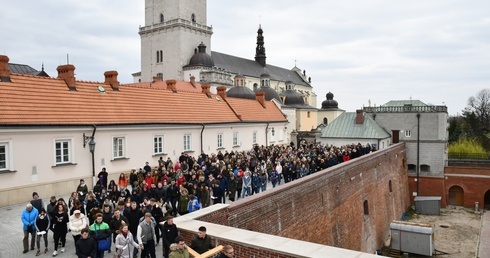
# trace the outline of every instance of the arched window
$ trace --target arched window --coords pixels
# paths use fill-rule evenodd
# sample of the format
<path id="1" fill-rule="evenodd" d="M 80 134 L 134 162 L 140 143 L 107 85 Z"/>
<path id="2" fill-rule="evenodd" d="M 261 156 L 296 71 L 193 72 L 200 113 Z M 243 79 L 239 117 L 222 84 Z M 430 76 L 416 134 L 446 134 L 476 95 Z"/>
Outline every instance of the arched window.
<path id="1" fill-rule="evenodd" d="M 365 200 L 363 204 L 364 214 L 364 215 L 368 216 L 369 214 L 369 209 L 368 200 Z"/>
<path id="2" fill-rule="evenodd" d="M 254 91 L 257 90 L 258 86 L 258 84 L 256 83 L 253 84 L 253 89 Z"/>
<path id="3" fill-rule="evenodd" d="M 163 23 L 164 21 L 164 16 L 161 12 L 160 17 L 160 23 Z"/>
<path id="4" fill-rule="evenodd" d="M 162 81 L 163 79 L 163 73 L 157 73 L 157 77 L 161 79 Z"/>
<path id="5" fill-rule="evenodd" d="M 416 165 L 412 164 L 408 164 L 408 171 L 416 171 Z"/>
<path id="6" fill-rule="evenodd" d="M 430 166 L 425 164 L 421 165 L 420 168 L 421 172 L 430 172 Z"/>
<path id="7" fill-rule="evenodd" d="M 194 13 L 191 15 L 191 20 L 192 22 L 196 22 L 196 17 Z"/>
<path id="8" fill-rule="evenodd" d="M 328 125 L 328 118 L 326 117 L 323 118 L 323 123 L 324 125 Z"/>

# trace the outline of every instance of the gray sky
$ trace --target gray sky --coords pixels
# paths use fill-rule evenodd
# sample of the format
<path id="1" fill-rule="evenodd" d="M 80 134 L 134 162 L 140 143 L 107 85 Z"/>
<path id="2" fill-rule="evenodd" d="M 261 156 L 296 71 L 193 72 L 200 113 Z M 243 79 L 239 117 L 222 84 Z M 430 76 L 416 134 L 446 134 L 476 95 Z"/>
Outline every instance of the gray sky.
<path id="1" fill-rule="evenodd" d="M 242 1 L 208 0 L 208 25 L 213 25 L 212 50 L 253 60 L 255 54 L 256 32 L 260 22 L 264 31 L 267 63 L 287 68 L 293 68 L 295 63 L 311 77 L 319 108 L 329 90 L 333 93 L 341 108 L 351 112 L 368 105 L 381 105 L 391 100 L 418 99 L 426 103 L 438 105 L 447 104 L 450 116 L 461 112 L 469 97 L 490 86 L 490 0 L 462 1 L 446 0 L 424 1 L 420 0 L 402 1 L 383 0 L 357 1 L 310 0 L 298 1 L 264 1 L 254 0 Z M 77 79 L 89 81 L 103 81 L 103 71 L 116 69 L 119 73 L 119 80 L 123 83 L 132 82 L 131 74 L 140 70 L 140 39 L 138 33 L 139 26 L 144 24 L 144 0 L 88 0 L 84 1 L 34 0 L 4 1 L 0 10 L 0 53 L 8 55 L 12 63 L 27 64 L 39 70 L 44 62 L 46 73 L 57 77 L 56 66 L 66 63 L 66 53 L 75 66 Z"/>

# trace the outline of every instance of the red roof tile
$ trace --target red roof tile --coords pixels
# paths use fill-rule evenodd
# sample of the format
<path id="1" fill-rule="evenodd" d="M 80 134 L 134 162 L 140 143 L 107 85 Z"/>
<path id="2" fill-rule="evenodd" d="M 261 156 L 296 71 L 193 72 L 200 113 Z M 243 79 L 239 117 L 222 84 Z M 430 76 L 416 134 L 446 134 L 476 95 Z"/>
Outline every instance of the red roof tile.
<path id="1" fill-rule="evenodd" d="M 166 90 L 166 82 L 132 84 L 119 86 L 119 91 L 115 91 L 108 85 L 98 82 L 76 81 L 76 91 L 70 91 L 63 79 L 40 77 L 16 74 L 11 74 L 11 82 L 0 82 L 0 125 L 9 125 L 54 124 L 59 125 L 82 124 L 134 124 L 157 123 L 229 123 L 245 121 L 258 121 L 279 122 L 286 121 L 285 117 L 277 107 L 271 102 L 267 102 L 265 108 L 257 101 L 228 98 L 228 103 L 215 94 L 209 97 L 201 92 L 201 86 L 193 87 L 190 82 L 177 82 L 177 91 Z M 103 86 L 106 92 L 100 92 L 97 86 Z"/>

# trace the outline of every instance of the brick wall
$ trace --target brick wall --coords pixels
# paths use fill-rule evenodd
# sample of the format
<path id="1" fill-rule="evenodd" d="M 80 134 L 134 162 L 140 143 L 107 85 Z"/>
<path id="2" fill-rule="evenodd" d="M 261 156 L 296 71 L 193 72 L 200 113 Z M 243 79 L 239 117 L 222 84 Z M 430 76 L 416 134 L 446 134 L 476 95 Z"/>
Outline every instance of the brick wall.
<path id="1" fill-rule="evenodd" d="M 454 186 L 458 186 L 462 188 L 464 192 L 464 207 L 471 208 L 475 207 L 475 202 L 479 202 L 479 207 L 482 208 L 484 204 L 484 197 L 486 192 L 490 190 L 490 168 L 473 165 L 468 166 L 451 166 L 445 167 L 444 173 L 445 177 L 432 177 L 420 176 L 419 181 L 419 196 L 441 196 L 441 207 L 444 208 L 449 204 L 449 189 Z M 414 204 L 414 197 L 412 193 L 417 191 L 416 175 L 409 175 L 410 203 Z"/>
<path id="2" fill-rule="evenodd" d="M 400 143 L 383 150 L 347 162 L 276 188 L 235 202 L 227 208 L 199 218 L 204 221 L 244 229 L 316 243 L 372 253 L 381 246 L 388 235 L 390 222 L 395 219 L 400 219 L 401 215 L 409 205 L 409 198 L 407 168 L 405 156 L 405 145 Z M 364 204 L 367 200 L 369 216 L 364 214 Z M 391 180 L 391 192 L 389 186 Z"/>

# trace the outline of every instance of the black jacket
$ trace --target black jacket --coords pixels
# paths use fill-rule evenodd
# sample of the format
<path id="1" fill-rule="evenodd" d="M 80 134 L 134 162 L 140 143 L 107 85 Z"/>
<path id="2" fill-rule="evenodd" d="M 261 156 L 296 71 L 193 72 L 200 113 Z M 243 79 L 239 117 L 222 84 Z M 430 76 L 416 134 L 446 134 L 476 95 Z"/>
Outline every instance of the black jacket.
<path id="1" fill-rule="evenodd" d="M 88 239 L 80 238 L 76 243 L 76 253 L 78 257 L 79 258 L 96 257 L 97 248 L 96 241 L 91 237 L 86 238 Z"/>
<path id="2" fill-rule="evenodd" d="M 170 225 L 165 222 L 162 227 L 162 229 L 163 235 L 162 235 L 164 242 L 165 246 L 169 246 L 173 243 L 175 243 L 175 239 L 179 234 L 179 232 L 177 226 L 174 224 Z"/>

